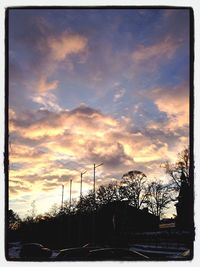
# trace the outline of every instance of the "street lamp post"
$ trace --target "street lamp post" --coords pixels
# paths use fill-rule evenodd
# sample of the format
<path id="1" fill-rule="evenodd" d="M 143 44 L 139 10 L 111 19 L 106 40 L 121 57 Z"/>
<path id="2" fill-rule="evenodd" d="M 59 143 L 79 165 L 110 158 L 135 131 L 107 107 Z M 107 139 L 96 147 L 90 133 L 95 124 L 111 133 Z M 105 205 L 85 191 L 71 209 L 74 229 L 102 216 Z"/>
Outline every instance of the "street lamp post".
<path id="1" fill-rule="evenodd" d="M 79 241 L 81 244 L 82 238 L 82 216 L 80 213 L 78 217 L 79 219 Z M 82 185 L 83 175 L 88 171 L 84 170 L 86 171 L 81 172 L 80 187 L 80 202 L 82 205 Z"/>
<path id="2" fill-rule="evenodd" d="M 61 212 L 63 210 L 63 206 L 64 196 L 64 185 L 62 183 L 62 194 L 61 207 Z"/>
<path id="3" fill-rule="evenodd" d="M 95 177 L 96 173 L 96 168 L 104 164 L 102 163 L 98 165 L 97 166 L 94 162 L 93 169 L 94 174 L 93 179 L 93 187 L 94 201 L 94 205 L 93 220 L 93 241 L 95 245 L 95 238 L 96 240 L 95 235 L 96 228 L 95 230 L 96 226 L 96 218 L 95 220 L 96 213 L 95 215 L 96 211 L 96 203 L 95 192 L 96 188 L 95 190 L 96 180 L 96 175 Z"/>
<path id="4" fill-rule="evenodd" d="M 80 185 L 80 202 L 82 199 L 82 182 L 83 176 L 87 171 L 86 170 L 83 172 L 81 172 L 81 176 Z"/>
<path id="5" fill-rule="evenodd" d="M 71 193 L 72 189 L 72 179 L 70 179 L 70 196 L 69 207 L 71 212 L 71 195 L 72 191 Z"/>
<path id="6" fill-rule="evenodd" d="M 96 168 L 104 164 L 102 163 L 98 165 L 97 166 L 94 162 L 93 173 L 94 171 L 93 180 L 93 187 L 94 201 L 94 206 L 96 201 L 95 197 L 96 187 L 95 189 L 96 183 Z"/>

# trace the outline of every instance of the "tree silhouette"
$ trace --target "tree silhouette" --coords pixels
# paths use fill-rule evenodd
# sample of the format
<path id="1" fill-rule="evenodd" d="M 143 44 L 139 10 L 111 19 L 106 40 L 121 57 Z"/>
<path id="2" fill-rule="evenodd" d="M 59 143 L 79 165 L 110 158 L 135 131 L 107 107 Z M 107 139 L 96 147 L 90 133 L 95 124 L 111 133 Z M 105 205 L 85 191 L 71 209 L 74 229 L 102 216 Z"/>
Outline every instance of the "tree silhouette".
<path id="1" fill-rule="evenodd" d="M 184 150 L 179 153 L 178 154 L 178 158 L 176 162 L 175 163 L 171 163 L 167 161 L 163 164 L 162 163 L 162 167 L 164 167 L 167 174 L 169 174 L 172 179 L 172 181 L 176 190 L 180 190 L 180 189 L 182 182 L 183 176 L 185 180 L 185 182 L 189 185 L 190 185 L 189 176 L 189 150 L 190 149 L 186 148 Z"/>
<path id="2" fill-rule="evenodd" d="M 76 207 L 78 213 L 83 212 L 90 212 L 95 210 L 96 206 L 96 204 L 94 202 L 94 194 L 93 190 L 90 190 L 87 195 L 81 197 L 81 198 L 77 204 Z"/>
<path id="3" fill-rule="evenodd" d="M 159 181 L 157 182 L 152 182 L 152 183 L 148 185 L 145 203 L 146 203 L 148 208 L 151 213 L 159 217 L 160 218 L 166 208 L 168 208 L 168 204 L 171 202 L 171 198 L 170 189 L 168 185 L 164 185 Z"/>
<path id="4" fill-rule="evenodd" d="M 175 191 L 178 192 L 178 196 L 176 197 L 177 203 L 175 204 L 177 212 L 176 221 L 176 226 L 180 229 L 193 229 L 194 225 L 193 218 L 193 191 L 192 182 L 193 176 L 189 172 L 189 167 L 190 163 L 189 158 L 189 150 L 190 149 L 186 148 L 178 154 L 178 158 L 176 162 L 174 163 L 165 162 L 164 167 L 166 169 L 166 173 L 169 174 L 172 179 L 174 186 Z"/>
<path id="5" fill-rule="evenodd" d="M 61 211 L 61 213 L 70 214 L 75 214 L 77 209 L 77 201 L 73 199 L 70 204 L 70 201 L 64 201 L 63 208 Z"/>
<path id="6" fill-rule="evenodd" d="M 96 193 L 96 200 L 98 204 L 98 205 L 107 204 L 113 201 L 119 200 L 120 199 L 119 194 L 119 190 L 117 182 L 113 182 L 106 185 L 101 185 L 98 189 Z"/>
<path id="7" fill-rule="evenodd" d="M 145 184 L 146 180 L 146 176 L 143 172 L 135 170 L 131 171 L 130 171 L 122 176 L 122 181 L 121 181 L 119 190 L 121 199 L 125 199 L 129 201 L 131 205 L 139 209 L 141 207 L 145 200 L 146 194 L 146 189 Z"/>
<path id="8" fill-rule="evenodd" d="M 49 211 L 44 214 L 48 217 L 55 217 L 59 214 L 60 210 L 60 206 L 59 208 L 58 204 L 54 203 L 51 207 Z"/>
<path id="9" fill-rule="evenodd" d="M 8 211 L 8 228 L 12 230 L 14 230 L 18 228 L 21 223 L 21 220 L 17 213 L 16 213 L 11 209 L 9 210 Z"/>

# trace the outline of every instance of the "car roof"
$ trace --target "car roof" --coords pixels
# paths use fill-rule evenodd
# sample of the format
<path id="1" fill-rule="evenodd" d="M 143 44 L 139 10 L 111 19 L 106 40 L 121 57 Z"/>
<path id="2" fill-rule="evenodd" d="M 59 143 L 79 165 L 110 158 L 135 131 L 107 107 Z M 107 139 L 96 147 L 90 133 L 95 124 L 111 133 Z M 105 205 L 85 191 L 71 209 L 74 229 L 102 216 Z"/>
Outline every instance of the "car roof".
<path id="1" fill-rule="evenodd" d="M 43 247 L 43 245 L 38 243 L 26 243 L 22 245 L 25 246 L 39 246 Z"/>
<path id="2" fill-rule="evenodd" d="M 115 253 L 118 253 L 119 258 L 121 256 L 126 256 L 124 255 L 120 255 L 120 252 L 123 253 L 127 254 L 127 256 L 136 256 L 140 258 L 144 258 L 149 259 L 149 257 L 140 253 L 136 251 L 131 250 L 127 248 L 118 248 L 112 247 L 114 248 L 105 248 L 90 250 L 90 254 L 92 255 L 97 254 L 95 255 L 101 254 L 99 255 L 106 253 L 104 254 L 109 253 L 113 253 L 114 256 Z"/>

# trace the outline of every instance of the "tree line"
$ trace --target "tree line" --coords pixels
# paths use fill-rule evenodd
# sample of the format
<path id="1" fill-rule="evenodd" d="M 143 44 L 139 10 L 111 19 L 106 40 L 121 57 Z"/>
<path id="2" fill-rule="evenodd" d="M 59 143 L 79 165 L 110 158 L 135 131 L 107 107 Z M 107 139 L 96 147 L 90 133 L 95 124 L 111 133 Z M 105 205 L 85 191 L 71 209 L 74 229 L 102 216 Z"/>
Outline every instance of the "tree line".
<path id="1" fill-rule="evenodd" d="M 35 216 L 35 203 L 32 203 L 32 209 L 29 216 L 22 220 L 13 210 L 8 210 L 8 226 L 10 230 L 15 230 L 23 224 L 27 224 L 31 222 L 38 222 L 51 219 L 49 218 L 57 218 L 62 215 L 90 213 L 104 205 L 114 201 L 127 201 L 132 206 L 138 209 L 148 208 L 149 212 L 161 218 L 164 214 L 170 203 L 174 201 L 178 201 L 177 197 L 181 187 L 182 181 L 182 176 L 184 173 L 185 181 L 190 186 L 189 173 L 189 149 L 186 148 L 178 154 L 177 161 L 173 163 L 166 161 L 162 166 L 171 179 L 170 179 L 168 183 L 163 183 L 161 180 L 149 181 L 147 177 L 143 172 L 136 170 L 129 171 L 123 175 L 120 181 L 116 181 L 105 185 L 100 185 L 96 191 L 94 197 L 94 191 L 90 190 L 86 195 L 81 197 L 78 201 L 73 200 L 71 204 L 66 200 L 61 208 L 58 204 L 53 205 L 49 212 L 48 212 L 43 215 L 39 215 Z"/>

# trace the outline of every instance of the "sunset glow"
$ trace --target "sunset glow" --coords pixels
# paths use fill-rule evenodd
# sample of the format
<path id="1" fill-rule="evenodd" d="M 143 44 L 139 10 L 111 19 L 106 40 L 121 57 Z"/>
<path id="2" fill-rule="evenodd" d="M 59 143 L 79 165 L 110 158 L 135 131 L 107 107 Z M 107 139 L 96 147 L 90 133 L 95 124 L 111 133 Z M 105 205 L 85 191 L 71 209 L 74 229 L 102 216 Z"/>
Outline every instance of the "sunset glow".
<path id="1" fill-rule="evenodd" d="M 93 187 L 93 164 L 104 164 L 96 170 L 97 186 L 119 180 L 123 174 L 131 170 L 139 170 L 145 173 L 149 179 L 168 180 L 161 163 L 167 160 L 174 162 L 178 153 L 189 144 L 189 11 L 182 9 L 81 9 L 35 9 L 19 10 L 10 9 L 9 14 L 9 161 L 9 206 L 23 217 L 30 209 L 31 202 L 35 200 L 37 214 L 47 212 L 54 203 L 61 204 L 61 185 L 65 184 L 64 200 L 69 200 L 69 180 L 73 179 L 72 196 L 75 200 L 80 195 L 80 171 L 87 170 L 83 179 L 83 194 Z"/>

